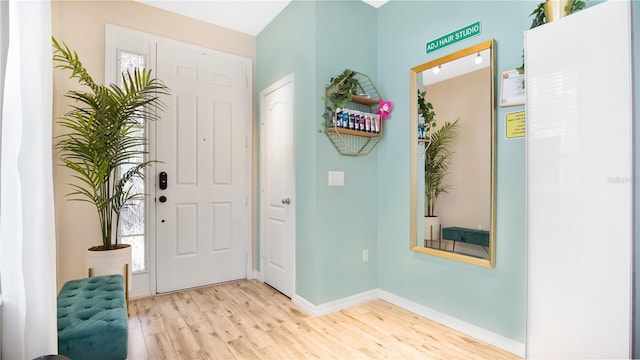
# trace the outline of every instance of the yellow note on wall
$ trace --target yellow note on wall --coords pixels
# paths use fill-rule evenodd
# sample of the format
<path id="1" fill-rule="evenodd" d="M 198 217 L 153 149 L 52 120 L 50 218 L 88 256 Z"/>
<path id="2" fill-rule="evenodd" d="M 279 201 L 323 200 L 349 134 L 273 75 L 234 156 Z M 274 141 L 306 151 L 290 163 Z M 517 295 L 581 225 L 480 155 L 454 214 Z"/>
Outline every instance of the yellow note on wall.
<path id="1" fill-rule="evenodd" d="M 507 139 L 513 138 L 524 137 L 525 135 L 525 111 L 521 111 L 517 112 L 506 113 L 505 117 L 506 127 L 505 125 Z"/>

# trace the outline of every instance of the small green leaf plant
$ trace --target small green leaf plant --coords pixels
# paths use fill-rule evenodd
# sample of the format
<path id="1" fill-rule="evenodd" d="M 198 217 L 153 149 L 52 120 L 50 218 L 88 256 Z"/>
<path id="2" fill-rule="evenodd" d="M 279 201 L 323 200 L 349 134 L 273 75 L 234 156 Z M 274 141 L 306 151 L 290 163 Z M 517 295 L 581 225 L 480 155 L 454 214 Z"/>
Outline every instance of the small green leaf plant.
<path id="1" fill-rule="evenodd" d="M 353 76 L 357 73 L 354 70 L 346 69 L 339 75 L 331 78 L 329 84 L 325 86 L 325 94 L 322 98 L 325 102 L 325 109 L 323 115 L 324 123 L 325 127 L 329 127 L 333 126 L 333 119 L 336 109 L 345 107 L 347 103 L 351 101 L 353 95 L 357 93 L 361 86 L 358 80 Z"/>
<path id="2" fill-rule="evenodd" d="M 424 139 L 429 140 L 430 138 L 431 130 L 434 129 L 437 124 L 435 118 L 436 114 L 433 107 L 432 103 L 426 101 L 425 96 L 427 91 L 423 90 L 417 90 L 418 102 L 418 114 L 422 120 L 419 119 L 419 133 L 418 135 L 419 139 Z"/>
<path id="3" fill-rule="evenodd" d="M 546 1 L 542 1 L 544 2 L 539 3 L 529 16 L 533 16 L 532 24 L 529 29 L 532 29 L 539 26 L 546 24 L 547 22 L 544 6 Z M 571 14 L 584 9 L 586 6 L 586 0 L 572 0 L 570 9 L 569 14 Z M 521 74 L 524 74 L 525 69 L 524 58 L 524 49 L 523 51 L 522 57 L 523 61 L 521 66 L 515 69 Z"/>

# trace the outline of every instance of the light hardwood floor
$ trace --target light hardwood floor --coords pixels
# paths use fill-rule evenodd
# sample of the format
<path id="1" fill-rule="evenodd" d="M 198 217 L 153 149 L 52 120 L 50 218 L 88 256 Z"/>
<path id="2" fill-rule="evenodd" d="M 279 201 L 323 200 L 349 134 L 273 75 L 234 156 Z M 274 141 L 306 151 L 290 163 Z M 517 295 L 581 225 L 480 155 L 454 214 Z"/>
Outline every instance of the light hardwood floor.
<path id="1" fill-rule="evenodd" d="M 411 359 L 519 359 L 519 357 L 474 339 L 381 300 L 376 300 L 321 317 L 310 316 L 277 291 L 255 280 L 244 280 L 132 301 L 130 305 L 129 332 L 129 360 L 147 359 L 151 360 L 166 359 L 366 359 L 370 358 Z"/>

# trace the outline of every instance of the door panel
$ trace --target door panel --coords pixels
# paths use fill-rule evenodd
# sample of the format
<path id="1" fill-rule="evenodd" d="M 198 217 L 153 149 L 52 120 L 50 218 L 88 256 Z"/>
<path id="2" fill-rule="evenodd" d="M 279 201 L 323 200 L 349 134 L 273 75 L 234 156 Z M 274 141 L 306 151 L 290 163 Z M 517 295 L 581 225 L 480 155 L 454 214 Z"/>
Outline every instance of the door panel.
<path id="1" fill-rule="evenodd" d="M 156 202 L 157 246 L 157 292 L 165 292 L 243 278 L 247 277 L 246 263 L 251 227 L 247 188 L 250 175 L 247 171 L 246 116 L 251 116 L 247 109 L 247 63 L 177 45 L 158 44 L 158 78 L 162 79 L 171 90 L 171 98 L 165 99 L 167 116 L 157 123 L 156 150 L 157 158 L 160 162 L 156 167 L 158 172 L 165 171 L 168 175 L 168 186 L 166 190 L 156 189 L 156 197 L 165 196 L 166 202 Z"/>
<path id="2" fill-rule="evenodd" d="M 289 76 L 261 92 L 262 162 L 263 166 L 262 179 L 262 231 L 264 243 L 262 255 L 264 281 L 291 298 L 294 292 L 295 264 L 294 258 L 295 236 L 295 220 L 293 136 L 293 77 Z"/>
<path id="3" fill-rule="evenodd" d="M 177 183 L 181 185 L 196 185 L 197 155 L 197 116 L 198 112 L 197 105 L 197 98 L 194 96 L 176 95 L 177 104 L 176 109 L 176 135 L 176 143 L 174 147 L 177 173 L 174 174 L 177 176 Z"/>

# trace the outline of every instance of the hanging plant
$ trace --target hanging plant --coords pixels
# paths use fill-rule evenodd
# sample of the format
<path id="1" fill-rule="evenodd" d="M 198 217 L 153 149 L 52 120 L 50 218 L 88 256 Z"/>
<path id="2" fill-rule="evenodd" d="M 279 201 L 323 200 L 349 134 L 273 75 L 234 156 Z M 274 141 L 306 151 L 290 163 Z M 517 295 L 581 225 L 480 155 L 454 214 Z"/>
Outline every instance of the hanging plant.
<path id="1" fill-rule="evenodd" d="M 347 68 L 343 73 L 335 77 L 332 77 L 329 84 L 325 86 L 325 94 L 322 98 L 325 102 L 325 110 L 323 114 L 323 118 L 326 126 L 333 126 L 332 121 L 336 109 L 345 107 L 347 103 L 351 101 L 354 94 L 356 94 L 361 87 L 360 83 L 358 81 L 354 76 L 356 72 Z"/>
<path id="2" fill-rule="evenodd" d="M 431 129 L 435 128 L 436 124 L 435 116 L 436 116 L 432 103 L 426 101 L 425 96 L 427 91 L 423 90 L 418 90 L 418 115 L 424 119 L 424 130 L 425 134 L 429 134 Z"/>

